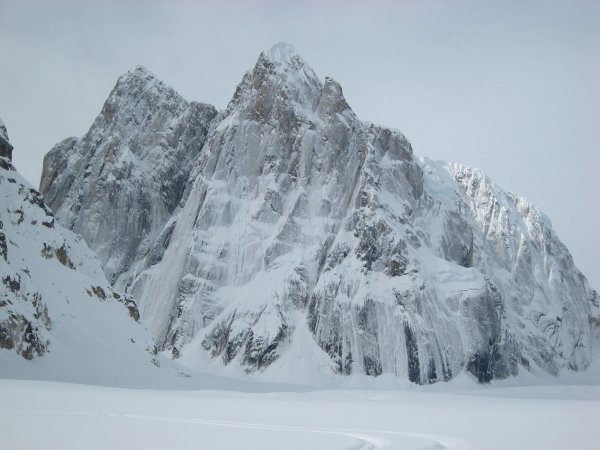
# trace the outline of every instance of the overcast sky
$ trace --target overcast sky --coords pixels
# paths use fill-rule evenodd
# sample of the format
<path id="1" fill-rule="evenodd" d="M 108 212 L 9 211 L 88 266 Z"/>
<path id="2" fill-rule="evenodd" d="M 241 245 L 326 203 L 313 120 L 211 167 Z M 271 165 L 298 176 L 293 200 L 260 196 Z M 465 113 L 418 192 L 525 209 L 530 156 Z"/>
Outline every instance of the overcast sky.
<path id="1" fill-rule="evenodd" d="M 559 236 L 572 251 L 576 263 L 596 288 L 600 290 L 600 174 L 600 1 L 356 1 L 228 1 L 181 1 L 157 2 L 127 1 L 0 1 L 0 111 L 15 149 L 14 164 L 37 187 L 44 154 L 63 138 L 85 134 L 119 75 L 142 63 L 189 100 L 204 101 L 223 109 L 245 71 L 253 66 L 260 52 L 278 41 L 291 42 L 321 77 L 330 76 L 341 82 L 347 100 L 360 118 L 402 130 L 418 155 L 480 167 L 505 188 L 528 198 L 549 215 Z"/>

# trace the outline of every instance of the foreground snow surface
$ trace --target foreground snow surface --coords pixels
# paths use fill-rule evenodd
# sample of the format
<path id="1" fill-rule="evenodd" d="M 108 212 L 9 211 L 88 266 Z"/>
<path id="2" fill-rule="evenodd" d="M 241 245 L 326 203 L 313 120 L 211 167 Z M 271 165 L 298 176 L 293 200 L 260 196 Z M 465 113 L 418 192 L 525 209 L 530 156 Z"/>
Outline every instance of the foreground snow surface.
<path id="1" fill-rule="evenodd" d="M 108 448 L 179 449 L 374 449 L 378 448 L 401 449 L 596 449 L 598 444 L 596 423 L 600 415 L 600 386 L 538 386 L 498 388 L 480 387 L 462 390 L 443 388 L 404 390 L 319 390 L 299 389 L 286 392 L 274 385 L 271 392 L 196 390 L 153 390 L 113 388 L 42 381 L 0 380 L 0 447 L 9 449 L 104 449 Z"/>

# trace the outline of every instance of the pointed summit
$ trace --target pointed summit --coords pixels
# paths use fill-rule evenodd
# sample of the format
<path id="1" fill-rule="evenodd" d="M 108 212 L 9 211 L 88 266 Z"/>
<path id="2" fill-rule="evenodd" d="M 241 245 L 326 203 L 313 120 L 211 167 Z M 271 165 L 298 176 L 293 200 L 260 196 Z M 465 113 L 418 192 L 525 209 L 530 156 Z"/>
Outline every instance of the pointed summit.
<path id="1" fill-rule="evenodd" d="M 306 77 L 320 81 L 318 77 L 310 66 L 300 55 L 293 45 L 283 42 L 278 42 L 265 52 L 261 52 L 260 56 L 257 62 L 257 67 L 266 63 L 269 67 L 276 72 L 290 75 L 295 74 L 299 75 L 303 78 Z"/>
<path id="2" fill-rule="evenodd" d="M 135 87 L 144 89 L 148 89 L 155 85 L 162 90 L 166 89 L 173 90 L 163 82 L 153 73 L 148 69 L 141 65 L 137 65 L 133 70 L 129 70 L 120 76 L 117 81 L 115 88 L 122 86 L 127 86 L 126 91 L 136 91 Z"/>
<path id="3" fill-rule="evenodd" d="M 128 77 L 133 77 L 149 81 L 151 80 L 161 82 L 154 73 L 144 66 L 139 64 L 131 71 L 129 71 L 123 76 Z"/>
<path id="4" fill-rule="evenodd" d="M 4 123 L 0 117 L 0 137 L 6 140 L 7 141 L 9 140 L 5 124 Z"/>
<path id="5" fill-rule="evenodd" d="M 267 120 L 274 111 L 290 111 L 295 108 L 299 111 L 310 112 L 316 111 L 323 87 L 322 81 L 313 70 L 300 56 L 292 45 L 281 42 L 274 45 L 267 51 L 262 51 L 254 67 L 246 73 L 237 87 L 234 95 L 224 113 L 225 118 L 235 110 L 243 109 L 250 113 L 258 120 Z"/>
<path id="6" fill-rule="evenodd" d="M 289 64 L 292 62 L 292 58 L 296 57 L 298 58 L 300 57 L 295 47 L 288 43 L 282 42 L 278 42 L 271 47 L 265 54 L 267 58 L 273 62 L 285 64 Z"/>
<path id="7" fill-rule="evenodd" d="M 111 282 L 115 282 L 116 276 L 132 264 L 138 248 L 147 251 L 173 210 L 178 205 L 194 161 L 199 154 L 210 125 L 217 112 L 212 106 L 194 102 L 189 103 L 171 87 L 157 78 L 144 66 L 137 66 L 120 77 L 90 129 L 82 139 L 69 139 L 57 145 L 44 159 L 44 169 L 40 188 L 52 210 L 63 217 L 63 224 L 83 235 L 87 242 L 94 245 Z M 70 185 L 71 197 L 64 198 L 61 190 L 52 187 L 62 185 L 66 170 L 79 176 L 77 182 Z M 117 236 L 109 242 L 104 237 L 106 232 L 119 236 L 138 236 L 125 244 Z M 97 226 L 93 229 L 86 226 L 92 215 L 98 217 Z M 119 197 L 105 194 L 120 191 Z M 99 211 L 111 211 L 110 215 Z"/>
<path id="8" fill-rule="evenodd" d="M 135 73 L 144 74 L 148 74 L 154 76 L 154 75 L 149 69 L 142 65 L 138 64 L 133 71 Z"/>
<path id="9" fill-rule="evenodd" d="M 6 127 L 0 117 L 0 156 L 8 158 L 10 160 L 12 160 L 12 154 L 13 146 L 10 144 Z"/>
<path id="10" fill-rule="evenodd" d="M 159 79 L 150 70 L 138 64 L 134 69 L 128 71 L 119 77 L 105 104 L 101 113 L 96 120 L 102 122 L 105 127 L 121 128 L 127 124 L 131 129 L 125 132 L 124 136 L 143 133 L 153 130 L 162 129 L 167 116 L 182 116 L 188 108 L 188 102 L 171 87 Z M 170 111 L 166 116 L 164 111 Z"/>

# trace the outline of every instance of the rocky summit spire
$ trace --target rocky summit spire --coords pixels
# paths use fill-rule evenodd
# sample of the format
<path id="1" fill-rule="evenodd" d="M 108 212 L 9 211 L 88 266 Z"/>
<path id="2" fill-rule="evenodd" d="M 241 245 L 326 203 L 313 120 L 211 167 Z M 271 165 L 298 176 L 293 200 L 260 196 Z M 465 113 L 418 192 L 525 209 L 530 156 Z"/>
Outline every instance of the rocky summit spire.
<path id="1" fill-rule="evenodd" d="M 253 69 L 246 73 L 237 87 L 234 95 L 222 117 L 224 118 L 239 110 L 254 111 L 256 120 L 263 120 L 286 111 L 288 116 L 293 108 L 297 114 L 312 115 L 317 109 L 323 86 L 322 81 L 310 66 L 303 60 L 290 44 L 278 43 L 266 52 L 261 52 Z"/>
<path id="2" fill-rule="evenodd" d="M 4 140 L 8 141 L 8 136 L 6 127 L 2 119 L 0 117 L 0 138 L 4 139 Z"/>
<path id="3" fill-rule="evenodd" d="M 6 127 L 4 123 L 0 117 L 0 157 L 5 157 L 12 161 L 12 154 L 13 146 L 10 144 L 8 136 Z"/>
<path id="4" fill-rule="evenodd" d="M 291 64 L 293 58 L 301 58 L 295 48 L 290 44 L 283 42 L 279 42 L 272 46 L 265 54 L 271 61 L 283 64 Z"/>
<path id="5" fill-rule="evenodd" d="M 81 139 L 70 138 L 58 144 L 45 156 L 40 188 L 53 211 L 61 217 L 64 225 L 82 235 L 98 254 L 110 281 L 114 282 L 119 274 L 131 267 L 138 255 L 146 252 L 180 201 L 194 162 L 200 154 L 209 127 L 217 112 L 213 106 L 194 102 L 188 102 L 172 88 L 140 65 L 120 77 L 90 129 Z M 95 227 L 88 227 L 90 221 L 95 223 Z"/>

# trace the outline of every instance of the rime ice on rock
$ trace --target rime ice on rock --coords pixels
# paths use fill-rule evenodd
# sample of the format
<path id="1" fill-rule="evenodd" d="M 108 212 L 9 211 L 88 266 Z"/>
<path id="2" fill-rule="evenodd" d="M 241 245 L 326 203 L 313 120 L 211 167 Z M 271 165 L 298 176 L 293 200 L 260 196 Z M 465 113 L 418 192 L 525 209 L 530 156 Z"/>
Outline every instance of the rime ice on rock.
<path id="1" fill-rule="evenodd" d="M 564 370 L 584 370 L 590 363 L 594 341 L 590 323 L 599 324 L 598 298 L 542 215 L 525 201 L 505 192 L 476 170 L 416 158 L 402 133 L 360 121 L 346 102 L 340 85 L 329 77 L 323 82 L 289 45 L 279 44 L 260 56 L 254 68 L 244 76 L 227 108 L 216 116 L 206 115 L 192 126 L 183 100 L 157 81 L 129 83 L 122 77 L 93 126 L 83 140 L 60 143 L 46 158 L 42 186 L 62 222 L 83 234 L 102 257 L 110 277 L 139 299 L 142 318 L 162 347 L 175 355 L 201 348 L 224 364 L 237 364 L 250 371 L 287 367 L 293 357 L 316 362 L 315 371 L 328 366 L 338 374 L 394 374 L 420 384 L 450 379 L 466 369 L 481 381 L 506 377 L 535 366 L 554 374 Z M 171 203 L 154 196 L 172 178 L 166 167 L 187 168 Z M 194 137 L 193 158 L 180 148 L 172 134 Z M 125 263 L 114 264 L 111 254 L 122 255 L 126 248 Z M 153 163 L 164 153 L 168 156 L 162 164 Z M 131 216 L 147 217 L 144 221 L 130 222 Z"/>

